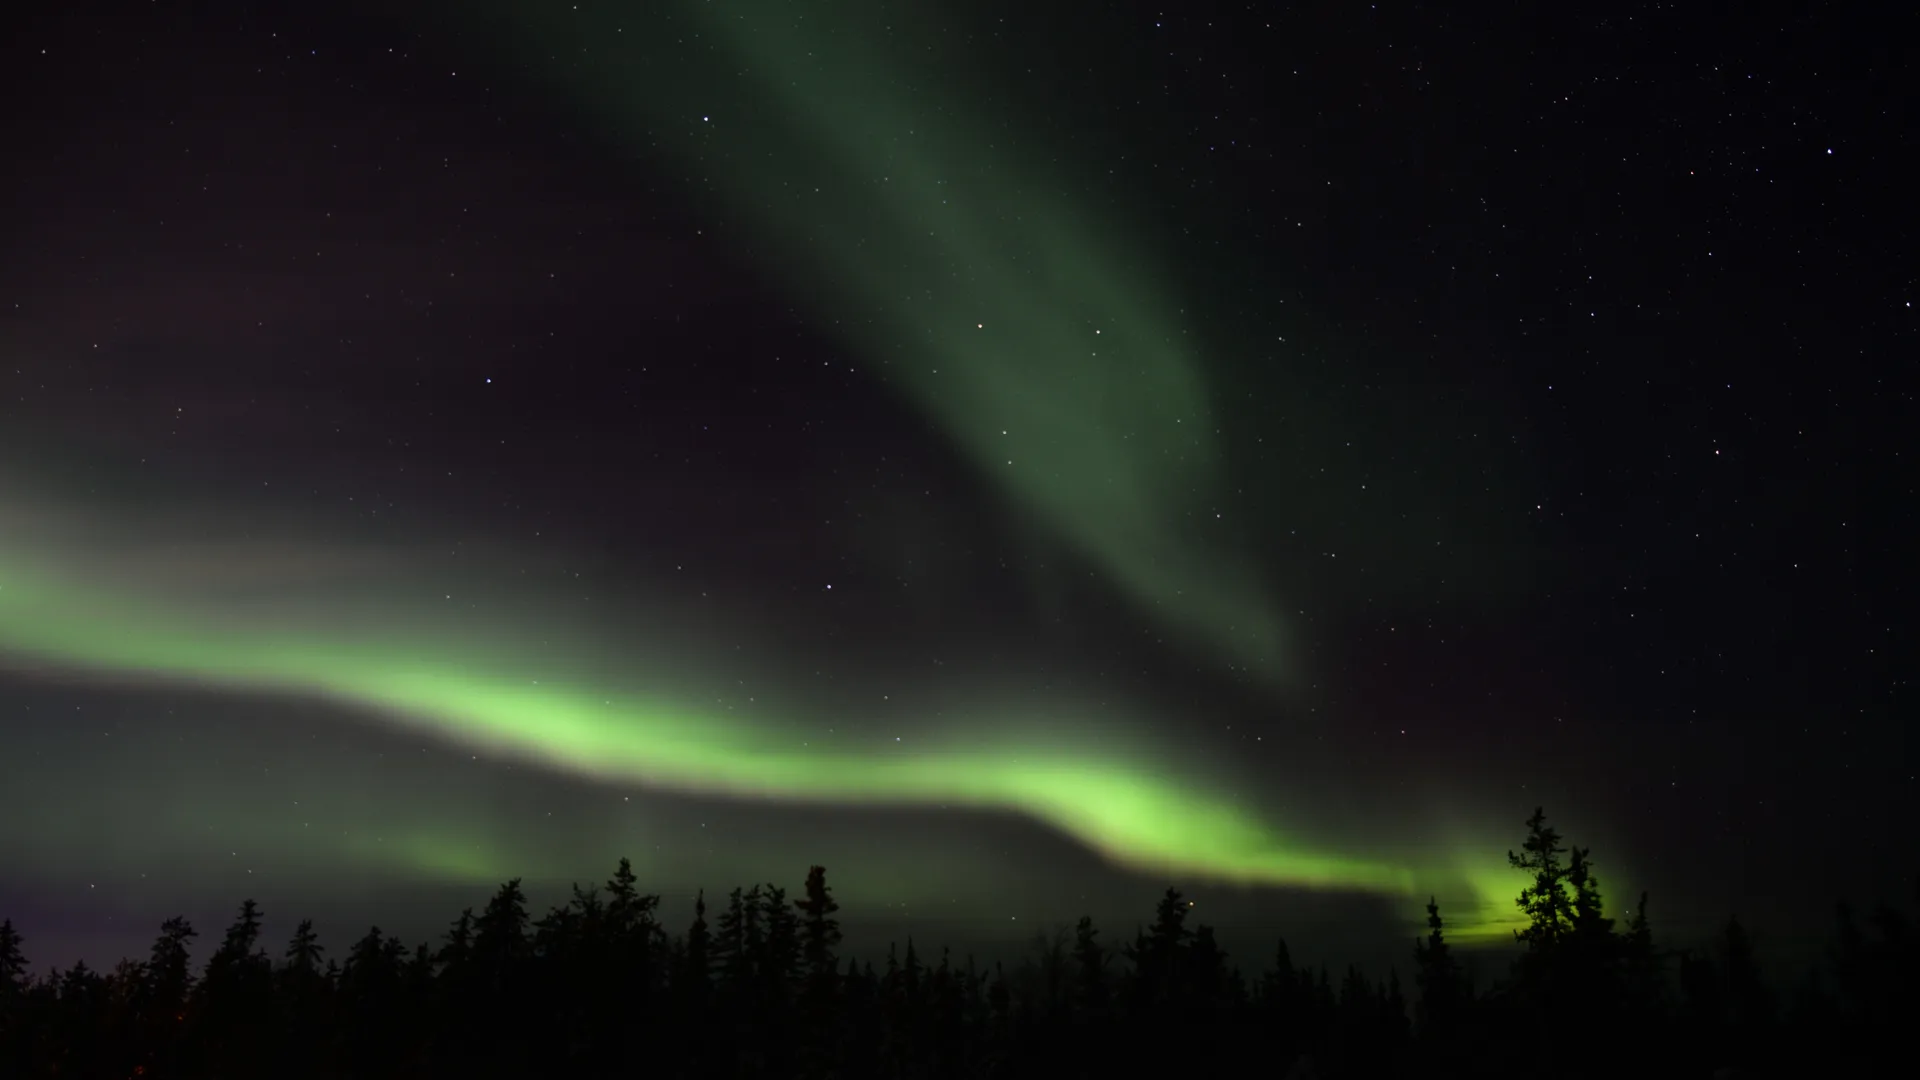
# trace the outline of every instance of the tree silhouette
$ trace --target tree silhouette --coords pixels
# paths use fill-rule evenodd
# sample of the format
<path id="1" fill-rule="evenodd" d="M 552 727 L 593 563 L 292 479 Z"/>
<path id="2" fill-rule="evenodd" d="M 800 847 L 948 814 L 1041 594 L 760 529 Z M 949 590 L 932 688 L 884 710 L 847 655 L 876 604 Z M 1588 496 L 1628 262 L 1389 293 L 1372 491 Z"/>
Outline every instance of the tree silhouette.
<path id="1" fill-rule="evenodd" d="M 513 968 L 530 954 L 529 921 L 525 895 L 519 878 L 514 878 L 501 885 L 475 922 L 473 946 L 476 960 L 488 976 L 497 982 L 503 982 L 511 975 Z"/>
<path id="2" fill-rule="evenodd" d="M 1572 894 L 1568 932 L 1574 937 L 1603 937 L 1613 931 L 1614 920 L 1605 917 L 1598 878 L 1594 875 L 1589 849 L 1572 847 L 1565 881 Z"/>
<path id="3" fill-rule="evenodd" d="M 277 985 L 278 1024 L 284 1046 L 307 1048 L 310 1073 L 316 1047 L 326 1032 L 332 986 L 322 968 L 325 946 L 321 944 L 311 919 L 302 919 L 285 949 L 283 966 L 274 974 Z"/>
<path id="4" fill-rule="evenodd" d="M 197 988 L 199 1053 L 191 1060 L 210 1073 L 226 1075 L 257 1054 L 270 1019 L 272 970 L 268 957 L 258 948 L 262 919 L 256 901 L 247 898 L 206 965 L 204 976 Z"/>
<path id="5" fill-rule="evenodd" d="M 1444 925 L 1436 897 L 1431 896 L 1426 907 L 1428 934 L 1414 943 L 1415 983 L 1420 995 L 1417 1011 L 1418 1026 L 1439 1031 L 1449 1030 L 1456 1022 L 1466 997 L 1463 973 L 1444 936 Z"/>
<path id="6" fill-rule="evenodd" d="M 1170 888 L 1122 954 L 1130 961 L 1117 983 L 1091 917 L 1041 936 L 1020 966 L 959 964 L 945 947 L 931 966 L 923 934 L 886 949 L 883 978 L 871 962 L 839 964 L 840 926 L 823 871 L 812 866 L 800 900 L 771 883 L 734 890 L 714 935 L 699 893 L 691 926 L 669 939 L 626 861 L 603 887 L 574 885 L 564 902 L 531 923 L 517 878 L 451 924 L 436 952 L 372 928 L 331 962 L 310 920 L 295 929 L 276 968 L 261 953 L 259 907 L 246 901 L 199 973 L 190 962 L 191 925 L 168 919 L 146 962 L 124 961 L 106 975 L 83 963 L 32 978 L 14 924 L 0 920 L 0 1077 L 294 1078 L 575 1075 L 911 1077 L 1151 1075 L 1233 1060 L 1271 1073 L 1346 1077 L 1505 1075 L 1522 1067 L 1563 1077 L 1645 1073 L 1711 1076 L 1715 1068 L 1796 1069 L 1810 1075 L 1862 1075 L 1904 1053 L 1917 960 L 1911 912 L 1881 907 L 1863 925 L 1843 914 L 1831 963 L 1803 981 L 1784 1011 L 1761 975 L 1761 946 L 1737 920 L 1670 972 L 1652 938 L 1645 894 L 1620 923 L 1608 917 L 1588 849 L 1564 846 L 1536 810 L 1525 856 L 1509 856 L 1529 876 L 1522 906 L 1544 923 L 1491 994 L 1478 996 L 1434 897 L 1427 904 L 1426 933 L 1413 942 L 1414 1024 L 1396 969 L 1301 967 L 1282 938 L 1251 993 L 1209 925 L 1191 926 L 1192 905 Z"/>
<path id="7" fill-rule="evenodd" d="M 24 941 L 10 920 L 0 920 L 0 1006 L 25 993 L 27 982 L 27 961 L 22 949 Z"/>
<path id="8" fill-rule="evenodd" d="M 614 875 L 607 884 L 606 917 L 614 934 L 623 938 L 646 937 L 656 929 L 655 918 L 659 897 L 640 893 L 630 860 L 623 857 L 619 861 Z"/>
<path id="9" fill-rule="evenodd" d="M 1212 1013 L 1233 1000 L 1232 977 L 1225 952 L 1219 945 L 1212 927 L 1202 923 L 1197 928 L 1182 960 L 1182 976 L 1178 989 L 1190 1012 Z"/>
<path id="10" fill-rule="evenodd" d="M 11 1075 L 23 1074 L 28 1065 L 28 1047 L 24 1027 L 25 1000 L 29 987 L 27 975 L 27 960 L 23 951 L 23 939 L 10 920 L 0 920 L 0 1074 Z"/>
<path id="11" fill-rule="evenodd" d="M 714 965 L 719 974 L 722 991 L 733 997 L 744 995 L 753 983 L 753 967 L 760 953 L 762 935 L 760 889 L 757 884 L 747 891 L 737 887 L 730 892 L 727 906 L 719 918 L 712 941 Z"/>
<path id="12" fill-rule="evenodd" d="M 1110 997 L 1108 967 L 1111 956 L 1108 951 L 1098 940 L 1098 933 L 1091 916 L 1081 916 L 1075 928 L 1074 954 L 1079 1004 L 1088 1014 L 1101 1015 L 1108 1006 Z"/>
<path id="13" fill-rule="evenodd" d="M 825 867 L 814 865 L 808 869 L 802 897 L 791 902 L 799 915 L 799 1010 L 801 1071 L 806 1075 L 826 1075 L 843 1042 L 834 1014 L 840 1003 L 842 983 L 838 973 L 836 952 L 843 940 L 839 921 L 834 917 L 840 908 L 827 884 Z"/>
<path id="14" fill-rule="evenodd" d="M 801 932 L 799 918 L 784 889 L 770 883 L 764 886 L 759 898 L 761 909 L 759 923 L 763 926 L 762 951 L 757 963 L 767 999 L 771 1002 L 785 1002 L 800 972 Z"/>
<path id="15" fill-rule="evenodd" d="M 1622 990 L 1627 1004 L 1629 1021 L 1642 1026 L 1663 1010 L 1665 997 L 1663 962 L 1654 945 L 1648 911 L 1649 897 L 1643 890 L 1636 907 L 1632 911 L 1619 945 Z"/>
<path id="16" fill-rule="evenodd" d="M 302 919 L 284 953 L 286 971 L 318 977 L 325 947 L 320 944 L 312 919 Z"/>
<path id="17" fill-rule="evenodd" d="M 708 984 L 712 960 L 711 937 L 705 917 L 706 909 L 703 890 L 696 895 L 694 919 L 686 935 L 682 976 L 684 983 L 703 992 Z"/>
<path id="18" fill-rule="evenodd" d="M 147 971 L 147 984 L 154 1001 L 164 1007 L 177 1009 L 183 1003 L 194 980 L 190 965 L 191 960 L 189 942 L 198 935 L 187 919 L 176 916 L 163 922 L 160 935 L 151 948 Z"/>
<path id="19" fill-rule="evenodd" d="M 1169 1001 L 1178 990 L 1184 949 L 1193 933 L 1185 927 L 1185 919 L 1192 906 L 1175 887 L 1169 887 L 1156 906 L 1155 921 L 1147 930 L 1137 933 L 1135 942 L 1127 948 L 1126 954 L 1133 966 L 1131 982 L 1132 1004 L 1137 1009 L 1154 1007 Z"/>
<path id="20" fill-rule="evenodd" d="M 818 983 L 832 981 L 836 968 L 836 950 L 843 940 L 840 925 L 834 916 L 840 908 L 826 882 L 826 869 L 816 865 L 809 868 L 802 898 L 794 901 L 794 906 L 802 915 L 802 958 L 808 978 Z"/>
<path id="21" fill-rule="evenodd" d="M 1569 871 L 1560 858 L 1566 851 L 1556 830 L 1546 824 L 1544 809 L 1538 807 L 1527 822 L 1529 833 L 1520 854 L 1509 851 L 1508 860 L 1511 867 L 1529 874 L 1531 880 L 1515 901 L 1528 920 L 1527 928 L 1515 931 L 1516 938 L 1534 952 L 1546 951 L 1556 946 L 1572 930 L 1574 911 L 1568 888 Z"/>

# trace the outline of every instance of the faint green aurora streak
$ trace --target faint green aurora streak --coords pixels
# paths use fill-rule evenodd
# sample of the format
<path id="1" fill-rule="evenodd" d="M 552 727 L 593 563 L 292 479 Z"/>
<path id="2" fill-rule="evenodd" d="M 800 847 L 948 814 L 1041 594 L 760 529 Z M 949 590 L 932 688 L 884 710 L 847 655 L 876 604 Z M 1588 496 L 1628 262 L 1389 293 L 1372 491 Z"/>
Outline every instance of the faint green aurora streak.
<path id="1" fill-rule="evenodd" d="M 527 8 L 497 28 L 602 125 L 611 144 L 660 146 L 711 184 L 770 243 L 769 270 L 833 313 L 873 369 L 926 411 L 1014 505 L 1065 537 L 1149 615 L 1246 669 L 1284 679 L 1283 627 L 1252 564 L 1206 525 L 1224 485 L 1204 370 L 1184 348 L 1171 284 L 1111 226 L 1004 151 L 1010 137 L 960 120 L 949 98 L 915 98 L 910 75 L 857 30 L 833 37 L 757 1 L 679 8 L 717 48 L 698 64 L 682 53 L 657 63 L 549 65 L 592 38 L 546 8 Z M 1315 851 L 1272 827 L 1207 778 L 1176 775 L 1147 739 L 1101 740 L 1080 746 L 1011 740 L 882 754 L 803 748 L 780 726 L 681 709 L 588 679 L 529 680 L 525 663 L 485 662 L 462 640 L 318 628 L 290 616 L 275 630 L 248 628 L 208 605 L 108 587 L 35 551 L 0 549 L 0 651 L 78 668 L 333 699 L 463 745 L 484 746 L 570 773 L 692 793 L 853 805 L 948 805 L 1015 812 L 1044 822 L 1125 867 L 1251 884 L 1341 888 L 1405 897 L 1434 888 L 1470 909 L 1458 928 L 1495 927 L 1512 911 L 1505 876 L 1474 871 L 1499 849 L 1447 845 L 1431 858 L 1380 860 Z"/>
<path id="2" fill-rule="evenodd" d="M 1068 540 L 1152 619 L 1263 679 L 1288 679 L 1283 625 L 1260 575 L 1223 533 L 1218 510 L 1228 499 L 1205 370 L 1185 346 L 1173 277 L 1150 253 L 1126 242 L 1124 223 L 1103 221 L 1008 149 L 1017 136 L 965 117 L 959 94 L 938 92 L 930 64 L 905 68 L 886 35 L 929 12 L 870 12 L 860 5 L 797 14 L 793 5 L 746 1 L 617 8 L 622 33 L 611 37 L 577 11 L 531 4 L 461 6 L 456 19 L 490 26 L 518 66 L 531 66 L 595 122 L 617 152 L 664 153 L 674 169 L 692 171 L 771 249 L 756 251 L 768 271 L 833 319 L 873 370 L 905 393 L 1015 506 Z"/>
<path id="3" fill-rule="evenodd" d="M 338 631 L 325 637 L 221 626 L 224 619 L 145 598 L 75 585 L 46 561 L 0 551 L 0 652 L 74 668 L 324 698 L 370 710 L 457 744 L 487 748 L 578 775 L 690 793 L 854 805 L 943 805 L 1015 812 L 1046 823 L 1122 866 L 1247 884 L 1339 888 L 1406 897 L 1419 885 L 1462 879 L 1436 865 L 1425 872 L 1372 860 L 1310 851 L 1271 828 L 1201 779 L 1173 775 L 1149 745 L 1130 752 L 1060 745 L 949 746 L 898 754 L 833 752 L 795 747 L 793 734 L 771 726 L 658 706 L 600 686 L 538 683 L 509 677 L 458 642 L 439 642 L 438 653 L 417 643 Z"/>

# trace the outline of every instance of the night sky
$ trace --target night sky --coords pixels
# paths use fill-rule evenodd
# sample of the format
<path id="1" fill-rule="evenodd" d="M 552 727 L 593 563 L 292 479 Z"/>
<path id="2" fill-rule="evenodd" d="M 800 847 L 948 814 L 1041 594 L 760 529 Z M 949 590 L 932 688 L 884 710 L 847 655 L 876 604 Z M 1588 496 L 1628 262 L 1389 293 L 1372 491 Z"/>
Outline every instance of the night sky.
<path id="1" fill-rule="evenodd" d="M 51 5 L 7 33 L 0 206 L 0 901 L 38 966 L 137 953 L 172 913 L 215 931 L 244 896 L 261 899 L 274 937 L 308 914 L 339 944 L 373 923 L 422 941 L 511 875 L 543 906 L 628 854 L 677 927 L 694 895 L 829 867 L 854 944 L 900 934 L 987 950 L 1084 913 L 1125 934 L 1174 882 L 1233 949 L 1397 955 L 1431 892 L 1464 940 L 1504 936 L 1521 882 L 1504 864 L 1536 803 L 1593 858 L 1616 909 L 1651 889 L 1655 927 L 1683 936 L 1737 911 L 1774 946 L 1819 939 L 1834 901 L 1908 892 L 1916 796 L 1912 719 L 1916 277 L 1911 74 L 1890 30 L 1823 12 L 1768 22 L 1617 4 L 1606 17 L 1391 4 L 1261 5 L 720 0 L 340 6 L 155 2 Z"/>

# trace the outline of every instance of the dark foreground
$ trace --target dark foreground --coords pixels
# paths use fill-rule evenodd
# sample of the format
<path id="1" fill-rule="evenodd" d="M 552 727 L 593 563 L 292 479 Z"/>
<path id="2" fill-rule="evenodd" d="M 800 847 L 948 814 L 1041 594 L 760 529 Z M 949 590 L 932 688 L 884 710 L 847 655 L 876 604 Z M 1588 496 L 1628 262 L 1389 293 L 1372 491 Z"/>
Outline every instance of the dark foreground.
<path id="1" fill-rule="evenodd" d="M 1790 988 L 1761 980 L 1747 933 L 1731 920 L 1713 948 L 1676 952 L 1656 943 L 1643 896 L 1629 925 L 1606 918 L 1585 850 L 1565 847 L 1537 812 L 1521 852 L 1510 855 L 1528 925 L 1510 972 L 1476 987 L 1447 943 L 1438 906 L 1429 905 L 1429 933 L 1409 949 L 1408 979 L 1295 968 L 1284 943 L 1250 967 L 1229 961 L 1207 925 L 1188 926 L 1189 904 L 1169 888 L 1148 927 L 1116 947 L 1084 918 L 1074 932 L 1040 940 L 1021 966 L 988 969 L 907 943 L 878 968 L 837 959 L 840 933 L 824 870 L 814 867 L 798 900 L 771 884 L 734 890 L 709 920 L 704 902 L 691 926 L 670 934 L 623 859 L 613 879 L 532 920 L 518 881 L 505 883 L 481 912 L 464 911 L 438 944 L 409 946 L 373 927 L 341 956 L 330 956 L 306 922 L 275 959 L 260 948 L 260 910 L 248 900 L 201 971 L 190 963 L 191 925 L 168 919 L 146 959 L 29 977 L 20 933 L 0 922 L 0 1078 L 731 1077 L 1104 1077 L 1227 1073 L 1276 1077 L 1862 1076 L 1911 1071 L 1916 937 L 1910 914 L 1883 906 L 1862 926 L 1842 907 L 1827 964 Z"/>

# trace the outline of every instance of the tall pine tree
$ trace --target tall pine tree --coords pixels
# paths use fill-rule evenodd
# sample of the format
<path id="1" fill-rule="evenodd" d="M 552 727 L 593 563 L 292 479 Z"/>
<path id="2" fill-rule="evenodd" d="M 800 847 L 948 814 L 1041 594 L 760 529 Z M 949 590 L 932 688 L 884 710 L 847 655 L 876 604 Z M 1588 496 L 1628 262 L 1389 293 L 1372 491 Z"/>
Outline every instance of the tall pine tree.
<path id="1" fill-rule="evenodd" d="M 1528 921 L 1527 927 L 1515 931 L 1516 938 L 1527 945 L 1530 951 L 1548 951 L 1558 945 L 1572 930 L 1574 911 L 1568 885 L 1569 869 L 1560 859 L 1566 850 L 1557 831 L 1547 824 L 1543 808 L 1538 807 L 1527 822 L 1529 833 L 1520 853 L 1508 852 L 1509 866 L 1529 875 L 1530 881 L 1515 902 Z"/>

